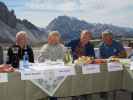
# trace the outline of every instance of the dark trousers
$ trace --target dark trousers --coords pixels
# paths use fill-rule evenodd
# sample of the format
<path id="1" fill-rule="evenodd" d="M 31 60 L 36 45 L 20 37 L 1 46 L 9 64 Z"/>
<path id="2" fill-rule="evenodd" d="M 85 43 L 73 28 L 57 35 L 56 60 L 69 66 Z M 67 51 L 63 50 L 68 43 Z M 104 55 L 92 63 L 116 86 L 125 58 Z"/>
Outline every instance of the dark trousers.
<path id="1" fill-rule="evenodd" d="M 131 94 L 131 100 L 133 100 L 133 91 Z"/>
<path id="2" fill-rule="evenodd" d="M 72 100 L 87 100 L 87 95 L 83 95 L 79 96 L 74 96 L 73 95 Z"/>
<path id="3" fill-rule="evenodd" d="M 49 97 L 49 100 L 57 100 L 57 97 Z"/>
<path id="4" fill-rule="evenodd" d="M 102 92 L 101 91 L 100 96 L 103 100 L 107 100 L 108 98 L 108 93 L 106 92 Z"/>

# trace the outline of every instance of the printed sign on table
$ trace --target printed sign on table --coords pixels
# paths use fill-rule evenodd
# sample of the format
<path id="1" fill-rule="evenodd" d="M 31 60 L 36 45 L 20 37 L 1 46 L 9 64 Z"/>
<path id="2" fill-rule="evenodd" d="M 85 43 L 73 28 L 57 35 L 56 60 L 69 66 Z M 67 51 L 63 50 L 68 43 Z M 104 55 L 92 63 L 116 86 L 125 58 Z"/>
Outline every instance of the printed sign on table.
<path id="1" fill-rule="evenodd" d="M 55 70 L 55 75 L 58 77 L 64 76 L 68 76 L 75 75 L 76 74 L 75 69 L 75 68 L 71 66 L 66 66 L 68 67 L 62 68 Z"/>
<path id="2" fill-rule="evenodd" d="M 119 71 L 123 70 L 123 67 L 121 63 L 117 62 L 110 62 L 112 63 L 108 63 L 108 69 L 109 73 L 111 71 Z"/>
<path id="3" fill-rule="evenodd" d="M 130 65 L 130 70 L 133 70 L 133 62 L 131 62 Z"/>
<path id="4" fill-rule="evenodd" d="M 41 71 L 36 71 L 33 70 L 29 71 L 21 71 L 21 80 L 26 80 L 37 79 L 41 79 L 43 76 L 43 72 Z"/>
<path id="5" fill-rule="evenodd" d="M 85 64 L 87 65 L 83 65 L 82 68 L 82 73 L 85 74 L 86 74 L 99 73 L 100 71 L 100 65 L 98 64 Z"/>

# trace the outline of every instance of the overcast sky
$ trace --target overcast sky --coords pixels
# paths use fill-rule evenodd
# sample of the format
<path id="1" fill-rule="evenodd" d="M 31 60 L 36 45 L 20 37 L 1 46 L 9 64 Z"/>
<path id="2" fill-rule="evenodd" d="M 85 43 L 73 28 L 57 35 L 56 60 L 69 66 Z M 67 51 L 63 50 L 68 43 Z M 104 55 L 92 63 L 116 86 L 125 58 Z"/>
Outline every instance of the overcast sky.
<path id="1" fill-rule="evenodd" d="M 76 17 L 79 19 L 84 20 L 91 23 L 103 23 L 116 25 L 120 26 L 131 27 L 133 28 L 133 0 L 0 0 L 1 1 L 2 1 L 7 5 L 9 9 L 14 9 L 16 14 L 18 18 L 24 19 L 24 18 L 30 21 L 34 24 L 41 27 L 44 27 L 49 24 L 48 23 L 56 17 L 61 15 L 65 15 L 69 16 Z"/>

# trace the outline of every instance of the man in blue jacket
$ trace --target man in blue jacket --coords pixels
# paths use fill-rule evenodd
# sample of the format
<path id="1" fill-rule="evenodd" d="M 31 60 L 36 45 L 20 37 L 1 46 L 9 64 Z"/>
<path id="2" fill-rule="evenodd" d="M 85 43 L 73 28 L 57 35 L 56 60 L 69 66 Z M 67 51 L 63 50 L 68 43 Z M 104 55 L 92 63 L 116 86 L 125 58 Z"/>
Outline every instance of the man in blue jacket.
<path id="1" fill-rule="evenodd" d="M 112 33 L 108 31 L 104 31 L 103 33 L 102 31 L 102 41 L 99 47 L 100 51 L 100 54 L 101 58 L 108 58 L 112 56 L 120 58 L 126 58 L 127 56 L 126 51 L 121 43 L 118 42 L 113 39 L 113 37 Z"/>
<path id="2" fill-rule="evenodd" d="M 67 47 L 71 47 L 72 51 L 72 53 L 74 60 L 82 56 L 86 56 L 95 57 L 94 47 L 93 46 L 90 42 L 90 41 L 92 37 L 92 36 L 91 32 L 87 31 L 88 30 L 83 30 L 80 35 L 80 38 L 79 39 L 70 41 L 67 45 Z"/>

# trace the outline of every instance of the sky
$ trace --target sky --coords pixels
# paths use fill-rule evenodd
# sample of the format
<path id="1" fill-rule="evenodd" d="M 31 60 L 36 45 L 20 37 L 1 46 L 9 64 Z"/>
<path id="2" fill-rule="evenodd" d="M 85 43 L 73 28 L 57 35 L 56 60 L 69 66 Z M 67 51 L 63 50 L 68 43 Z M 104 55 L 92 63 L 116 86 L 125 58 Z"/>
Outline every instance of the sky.
<path id="1" fill-rule="evenodd" d="M 46 27 L 50 21 L 52 21 L 55 17 L 63 15 L 65 15 L 78 18 L 78 19 L 88 21 L 86 22 L 94 23 L 111 24 L 124 27 L 129 27 L 133 28 L 133 0 L 0 0 L 1 1 L 2 1 L 7 5 L 10 10 L 13 9 L 14 9 L 16 14 L 18 18 L 22 19 L 26 19 L 30 21 L 34 24 L 40 27 Z"/>

